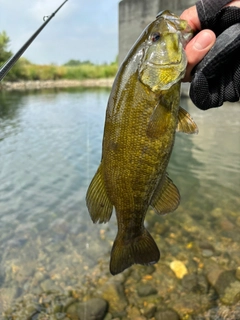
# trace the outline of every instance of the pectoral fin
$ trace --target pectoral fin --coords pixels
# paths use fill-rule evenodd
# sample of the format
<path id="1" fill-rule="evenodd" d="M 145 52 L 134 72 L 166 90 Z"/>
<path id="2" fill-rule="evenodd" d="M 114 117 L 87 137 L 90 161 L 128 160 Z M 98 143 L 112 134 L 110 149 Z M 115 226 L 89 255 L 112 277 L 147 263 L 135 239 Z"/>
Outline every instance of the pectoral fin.
<path id="1" fill-rule="evenodd" d="M 197 134 L 198 132 L 198 128 L 196 124 L 193 120 L 190 115 L 187 111 L 180 107 L 179 106 L 178 121 L 178 125 L 176 131 L 181 132 L 183 132 L 189 134 Z"/>
<path id="2" fill-rule="evenodd" d="M 151 202 L 151 206 L 156 210 L 158 214 L 165 214 L 175 210 L 178 206 L 180 202 L 180 196 L 179 192 L 177 188 L 173 183 L 171 179 L 166 175 L 163 180 L 159 184 L 156 189 L 153 195 Z"/>
<path id="3" fill-rule="evenodd" d="M 86 197 L 86 203 L 91 217 L 93 222 L 105 223 L 110 220 L 113 208 L 113 207 L 107 195 L 104 183 L 102 171 L 102 165 L 101 163 L 98 169 L 89 186 Z"/>
<path id="4" fill-rule="evenodd" d="M 162 134 L 166 132 L 167 128 L 167 121 L 164 121 L 165 118 L 168 118 L 168 112 L 167 108 L 163 107 L 159 104 L 157 105 L 156 105 L 152 114 L 149 121 L 147 129 L 147 133 L 148 137 L 153 138 L 153 139 L 161 137 Z"/>

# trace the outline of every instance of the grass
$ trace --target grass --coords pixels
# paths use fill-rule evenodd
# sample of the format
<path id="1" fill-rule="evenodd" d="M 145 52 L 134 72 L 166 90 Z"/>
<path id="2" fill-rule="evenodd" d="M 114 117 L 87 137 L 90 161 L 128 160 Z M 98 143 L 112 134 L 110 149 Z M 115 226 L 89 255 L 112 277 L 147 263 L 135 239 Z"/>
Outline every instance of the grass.
<path id="1" fill-rule="evenodd" d="M 118 67 L 116 62 L 109 64 L 100 65 L 90 64 L 92 63 L 81 64 L 74 66 L 65 65 L 61 66 L 51 65 L 39 65 L 33 64 L 26 60 L 27 59 L 21 58 L 4 79 L 8 81 L 29 80 L 51 80 L 70 79 L 74 80 L 93 79 L 106 78 L 115 77 Z"/>

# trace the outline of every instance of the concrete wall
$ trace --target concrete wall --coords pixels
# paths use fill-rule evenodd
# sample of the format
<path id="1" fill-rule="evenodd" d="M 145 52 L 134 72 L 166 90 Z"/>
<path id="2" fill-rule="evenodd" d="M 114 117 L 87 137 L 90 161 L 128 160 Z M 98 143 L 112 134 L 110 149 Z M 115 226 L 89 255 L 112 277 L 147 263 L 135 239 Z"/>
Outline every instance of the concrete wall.
<path id="1" fill-rule="evenodd" d="M 119 4 L 119 63 L 121 63 L 129 50 L 133 44 L 147 24 L 154 20 L 156 16 L 160 11 L 165 10 L 169 10 L 179 15 L 183 10 L 195 4 L 196 0 L 122 0 Z"/>

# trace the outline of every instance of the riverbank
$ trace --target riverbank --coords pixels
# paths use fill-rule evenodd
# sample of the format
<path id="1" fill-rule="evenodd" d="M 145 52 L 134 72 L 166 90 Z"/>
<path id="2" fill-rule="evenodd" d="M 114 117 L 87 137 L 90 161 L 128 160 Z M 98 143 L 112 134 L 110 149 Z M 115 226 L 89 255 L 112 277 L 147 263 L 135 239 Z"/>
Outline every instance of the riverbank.
<path id="1" fill-rule="evenodd" d="M 114 80 L 114 78 L 101 78 L 100 79 L 96 79 L 74 80 L 48 80 L 44 81 L 40 80 L 32 81 L 26 81 L 8 82 L 3 81 L 0 85 L 0 90 L 8 90 L 6 91 L 15 90 L 21 91 L 28 90 L 33 90 L 51 88 L 59 88 L 82 87 L 106 87 L 111 88 Z M 182 96 L 188 96 L 189 90 L 189 83 L 182 83 L 182 88 L 181 90 Z"/>
<path id="2" fill-rule="evenodd" d="M 0 83 L 0 90 L 33 90 L 37 89 L 56 88 L 80 87 L 111 87 L 113 83 L 114 78 L 102 78 L 100 79 L 96 79 L 74 80 L 53 80 L 39 81 L 41 80 L 33 81 L 27 81 L 7 82 L 3 81 L 5 82 Z"/>

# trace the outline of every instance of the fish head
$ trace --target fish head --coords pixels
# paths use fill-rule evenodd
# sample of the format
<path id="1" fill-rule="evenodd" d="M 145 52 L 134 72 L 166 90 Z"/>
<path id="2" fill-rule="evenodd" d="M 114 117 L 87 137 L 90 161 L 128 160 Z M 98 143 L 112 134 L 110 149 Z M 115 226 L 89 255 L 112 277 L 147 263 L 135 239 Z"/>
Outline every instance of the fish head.
<path id="1" fill-rule="evenodd" d="M 155 21 L 152 22 L 145 30 L 145 40 L 142 46 L 142 55 L 140 63 L 139 61 L 138 73 L 139 79 L 142 83 L 150 88 L 154 92 L 158 92 L 169 89 L 174 84 L 178 82 L 184 76 L 187 64 L 187 58 L 184 50 L 185 46 L 192 37 L 193 33 L 187 21 L 180 19 L 179 17 L 168 11 L 164 11 L 159 13 Z"/>

